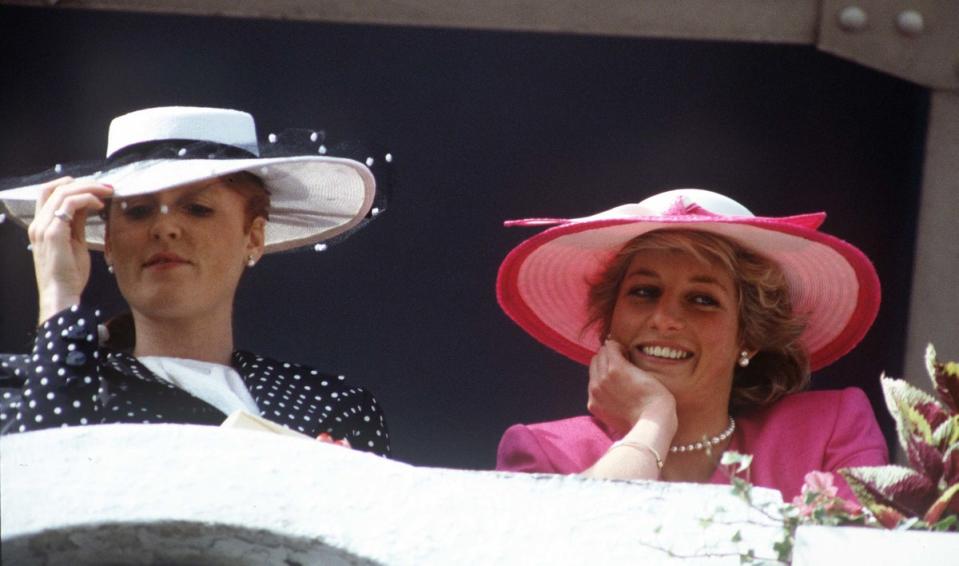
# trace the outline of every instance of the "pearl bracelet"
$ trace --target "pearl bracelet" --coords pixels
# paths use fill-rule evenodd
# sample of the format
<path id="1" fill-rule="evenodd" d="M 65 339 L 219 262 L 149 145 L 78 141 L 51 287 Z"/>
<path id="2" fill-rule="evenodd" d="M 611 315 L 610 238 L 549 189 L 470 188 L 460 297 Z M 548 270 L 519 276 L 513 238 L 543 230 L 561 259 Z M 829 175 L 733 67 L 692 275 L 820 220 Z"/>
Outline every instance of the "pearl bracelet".
<path id="1" fill-rule="evenodd" d="M 663 470 L 664 463 L 659 453 L 652 447 L 641 443 L 624 440 L 618 440 L 611 445 L 607 452 L 622 446 L 629 447 L 641 451 L 645 451 L 653 455 L 659 470 Z"/>

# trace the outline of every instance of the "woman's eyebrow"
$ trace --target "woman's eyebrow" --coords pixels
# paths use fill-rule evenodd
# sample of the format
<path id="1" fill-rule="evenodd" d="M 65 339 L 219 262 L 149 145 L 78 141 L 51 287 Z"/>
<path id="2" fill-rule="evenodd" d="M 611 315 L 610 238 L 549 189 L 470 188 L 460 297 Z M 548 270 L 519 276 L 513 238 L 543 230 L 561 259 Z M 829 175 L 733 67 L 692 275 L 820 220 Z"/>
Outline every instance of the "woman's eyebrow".
<path id="1" fill-rule="evenodd" d="M 646 277 L 659 278 L 659 274 L 655 271 L 648 268 L 641 267 L 632 271 L 628 272 L 624 279 L 636 277 Z"/>
<path id="2" fill-rule="evenodd" d="M 701 274 L 703 275 L 694 275 L 687 280 L 691 283 L 694 283 L 712 285 L 718 287 L 724 291 L 728 291 L 727 287 L 717 278 L 709 275 Z M 655 271 L 648 268 L 639 268 L 628 273 L 624 278 L 624 280 L 638 277 L 646 277 L 659 279 L 660 275 Z"/>
<path id="3" fill-rule="evenodd" d="M 717 286 L 725 291 L 729 289 L 718 279 L 712 276 L 706 275 L 698 275 L 690 278 L 689 281 L 693 283 L 699 283 Z"/>
<path id="4" fill-rule="evenodd" d="M 213 187 L 214 183 L 209 183 L 198 187 L 187 189 L 177 198 L 177 202 L 180 202 L 184 200 L 194 198 L 202 194 L 207 191 L 212 187 Z"/>

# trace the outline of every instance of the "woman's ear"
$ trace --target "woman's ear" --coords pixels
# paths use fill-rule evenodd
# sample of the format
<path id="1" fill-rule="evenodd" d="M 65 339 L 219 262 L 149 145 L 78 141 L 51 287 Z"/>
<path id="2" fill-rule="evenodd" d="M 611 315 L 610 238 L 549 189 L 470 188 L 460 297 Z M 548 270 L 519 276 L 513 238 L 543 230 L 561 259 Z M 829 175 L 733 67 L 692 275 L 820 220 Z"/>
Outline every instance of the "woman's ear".
<path id="1" fill-rule="evenodd" d="M 253 220 L 248 234 L 247 255 L 255 259 L 259 259 L 264 254 L 265 240 L 265 234 L 266 220 L 262 217 L 258 217 Z"/>

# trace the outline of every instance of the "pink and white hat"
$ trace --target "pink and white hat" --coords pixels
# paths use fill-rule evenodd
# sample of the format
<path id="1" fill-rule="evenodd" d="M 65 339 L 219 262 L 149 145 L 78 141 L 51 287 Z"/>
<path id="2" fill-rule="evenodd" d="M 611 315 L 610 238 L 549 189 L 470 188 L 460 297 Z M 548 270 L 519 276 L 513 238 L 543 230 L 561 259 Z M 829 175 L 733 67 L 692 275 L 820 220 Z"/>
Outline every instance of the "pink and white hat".
<path id="1" fill-rule="evenodd" d="M 881 296 L 879 279 L 870 260 L 855 246 L 817 230 L 827 216 L 823 212 L 777 218 L 755 216 L 739 203 L 721 194 L 698 189 L 679 189 L 660 193 L 635 204 L 627 204 L 587 217 L 570 219 L 534 218 L 506 222 L 506 226 L 554 226 L 526 240 L 510 252 L 498 270 L 497 295 L 500 306 L 521 327 L 540 342 L 579 363 L 588 364 L 601 343 L 595 326 L 586 329 L 588 283 L 627 242 L 642 234 L 664 227 L 701 230 L 724 236 L 779 263 L 789 283 L 794 311 L 808 319 L 801 339 L 808 352 L 812 370 L 823 368 L 846 354 L 863 338 L 877 315 Z"/>

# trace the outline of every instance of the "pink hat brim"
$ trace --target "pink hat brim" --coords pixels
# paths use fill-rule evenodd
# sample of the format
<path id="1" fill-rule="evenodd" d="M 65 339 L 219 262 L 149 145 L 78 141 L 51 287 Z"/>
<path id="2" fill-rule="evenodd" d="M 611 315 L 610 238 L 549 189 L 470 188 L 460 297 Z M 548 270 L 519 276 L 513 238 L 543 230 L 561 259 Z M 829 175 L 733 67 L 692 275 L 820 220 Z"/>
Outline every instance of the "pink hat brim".
<path id="1" fill-rule="evenodd" d="M 510 252 L 500 267 L 497 280 L 497 299 L 506 314 L 541 343 L 582 364 L 588 364 L 600 344 L 596 328 L 583 328 L 587 319 L 588 282 L 625 243 L 639 235 L 660 228 L 680 228 L 702 230 L 725 236 L 779 263 L 788 279 L 795 313 L 806 317 L 807 325 L 801 339 L 808 352 L 812 371 L 820 369 L 839 359 L 861 341 L 877 316 L 881 294 L 879 279 L 870 260 L 855 246 L 816 229 L 825 217 L 823 213 L 783 218 L 707 215 L 672 215 L 570 220 L 531 220 L 508 223 L 513 226 L 563 222 L 524 241 Z"/>

